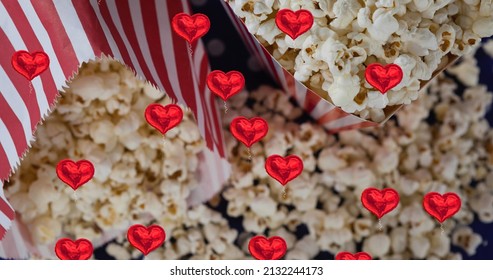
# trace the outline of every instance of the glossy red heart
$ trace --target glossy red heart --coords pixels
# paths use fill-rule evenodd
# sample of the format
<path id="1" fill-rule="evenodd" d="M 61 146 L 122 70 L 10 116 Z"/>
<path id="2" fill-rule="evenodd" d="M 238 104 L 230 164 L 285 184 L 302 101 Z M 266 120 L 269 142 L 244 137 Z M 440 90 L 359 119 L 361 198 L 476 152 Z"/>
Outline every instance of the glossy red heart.
<path id="1" fill-rule="evenodd" d="M 31 81 L 34 78 L 39 75 L 47 69 L 48 69 L 50 61 L 48 56 L 45 52 L 39 51 L 31 53 L 22 50 L 14 53 L 12 57 L 11 63 L 14 69 L 19 73 Z"/>
<path id="2" fill-rule="evenodd" d="M 172 27 L 175 32 L 180 36 L 189 42 L 190 44 L 206 34 L 209 30 L 210 26 L 210 20 L 206 15 L 198 13 L 191 16 L 185 13 L 179 13 L 174 16 L 172 20 Z"/>
<path id="3" fill-rule="evenodd" d="M 270 176 L 278 181 L 283 185 L 285 185 L 290 181 L 294 179 L 302 173 L 304 167 L 302 159 L 296 155 L 292 155 L 285 157 L 278 155 L 271 155 L 266 159 L 265 166 L 266 171 Z"/>
<path id="4" fill-rule="evenodd" d="M 268 124 L 264 119 L 260 117 L 256 117 L 249 119 L 242 117 L 237 117 L 232 120 L 230 126 L 230 130 L 233 136 L 241 142 L 248 147 L 250 147 L 264 137 L 268 132 Z"/>
<path id="5" fill-rule="evenodd" d="M 145 111 L 145 116 L 146 120 L 151 126 L 155 128 L 159 131 L 164 135 L 166 132 L 175 127 L 182 121 L 183 117 L 183 111 L 180 106 L 174 104 L 170 104 L 165 106 L 156 103 L 148 105 Z"/>
<path id="6" fill-rule="evenodd" d="M 60 161 L 57 165 L 56 170 L 57 175 L 59 179 L 68 185 L 73 189 L 76 190 L 83 185 L 93 178 L 95 170 L 93 165 L 90 161 L 86 160 L 82 160 L 75 162 L 69 159 L 65 159 Z"/>
<path id="7" fill-rule="evenodd" d="M 276 236 L 271 237 L 267 239 L 266 237 L 262 236 L 254 236 L 249 242 L 248 248 L 251 255 L 255 258 L 259 260 L 277 260 L 282 258 L 285 254 L 287 250 L 287 245 L 285 241 L 282 237 Z"/>
<path id="8" fill-rule="evenodd" d="M 88 240 L 83 238 L 74 241 L 68 238 L 63 238 L 58 240 L 55 246 L 55 252 L 58 258 L 62 260 L 87 260 L 92 256 L 93 252 L 93 247 L 92 243 Z"/>
<path id="9" fill-rule="evenodd" d="M 367 82 L 375 88 L 379 90 L 383 94 L 384 94 L 391 89 L 397 85 L 401 82 L 403 77 L 403 73 L 401 67 L 395 64 L 390 64 L 383 66 L 377 63 L 372 64 L 368 65 L 365 71 L 365 77 Z"/>
<path id="10" fill-rule="evenodd" d="M 349 252 L 341 252 L 337 254 L 335 258 L 337 260 L 372 260 L 372 259 L 371 255 L 365 252 L 360 252 L 353 254 Z"/>
<path id="11" fill-rule="evenodd" d="M 461 206 L 461 199 L 457 194 L 449 192 L 442 195 L 438 193 L 434 192 L 430 192 L 425 195 L 423 201 L 423 206 L 426 212 L 442 223 L 447 219 L 454 215 L 460 210 Z"/>
<path id="12" fill-rule="evenodd" d="M 225 73 L 219 70 L 214 70 L 208 75 L 207 80 L 207 84 L 209 88 L 213 93 L 221 98 L 225 101 L 232 96 L 240 92 L 243 88 L 245 84 L 245 80 L 243 75 L 237 71 L 232 71 Z"/>
<path id="13" fill-rule="evenodd" d="M 137 224 L 130 227 L 127 232 L 127 238 L 131 245 L 135 247 L 145 255 L 149 254 L 152 251 L 159 247 L 164 243 L 166 236 L 165 232 L 163 228 L 157 225 L 153 225 L 146 227 L 142 225 Z"/>
<path id="14" fill-rule="evenodd" d="M 310 11 L 302 9 L 301 10 L 293 11 L 289 9 L 282 9 L 277 12 L 275 20 L 277 27 L 293 39 L 295 39 L 307 31 L 311 28 L 314 22 L 314 18 Z"/>
<path id="15" fill-rule="evenodd" d="M 397 207 L 400 199 L 398 192 L 391 188 L 386 188 L 381 190 L 374 188 L 368 188 L 363 191 L 361 196 L 361 200 L 364 207 L 377 216 L 379 219 Z"/>

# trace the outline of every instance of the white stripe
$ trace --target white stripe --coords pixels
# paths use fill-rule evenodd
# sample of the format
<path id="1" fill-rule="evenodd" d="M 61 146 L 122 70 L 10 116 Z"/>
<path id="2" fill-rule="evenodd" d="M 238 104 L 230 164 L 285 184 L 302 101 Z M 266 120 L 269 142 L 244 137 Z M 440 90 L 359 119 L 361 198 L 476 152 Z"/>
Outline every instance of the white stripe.
<path id="1" fill-rule="evenodd" d="M 0 198 L 2 198 L 6 201 L 7 201 L 5 197 L 4 191 L 3 187 L 4 183 L 1 179 L 0 181 Z"/>
<path id="2" fill-rule="evenodd" d="M 18 258 L 25 259 L 29 257 L 29 254 L 28 249 L 26 243 L 21 236 L 19 228 L 17 224 L 19 222 L 13 222 L 12 224 L 12 228 L 10 229 L 9 234 L 12 234 L 14 241 L 16 245 L 18 256 Z"/>
<path id="3" fill-rule="evenodd" d="M 182 4 L 183 10 L 184 13 L 191 14 L 191 12 L 187 1 L 185 0 L 181 0 Z"/>
<path id="4" fill-rule="evenodd" d="M 119 14 L 116 8 L 116 4 L 115 0 L 107 0 L 109 12 L 112 20 L 124 43 L 125 47 L 128 52 L 131 61 L 135 70 L 140 76 L 140 78 L 144 78 L 145 76 L 137 59 L 132 47 L 129 42 L 124 31 L 119 15 Z"/>
<path id="5" fill-rule="evenodd" d="M 123 58 L 113 37 L 102 15 L 98 4 L 97 1 L 91 1 L 91 5 L 99 21 L 100 25 L 103 30 L 104 33 L 112 52 L 112 58 L 113 58 L 121 62 L 123 62 Z"/>
<path id="6" fill-rule="evenodd" d="M 362 122 L 362 120 L 352 115 L 350 115 L 333 121 L 331 121 L 323 125 L 325 129 L 330 129 L 330 130 L 342 128 L 346 126 L 357 124 Z"/>
<path id="7" fill-rule="evenodd" d="M 54 5 L 57 11 L 59 17 L 62 23 L 66 33 L 71 43 L 77 57 L 79 63 L 87 61 L 90 59 L 94 58 L 95 54 L 90 43 L 88 38 L 80 21 L 77 13 L 71 1 L 63 0 L 54 0 Z"/>
<path id="8" fill-rule="evenodd" d="M 199 129 L 202 133 L 203 136 L 207 133 L 205 127 L 205 120 L 204 109 L 202 106 L 202 102 L 199 101 L 205 97 L 203 96 L 202 96 L 198 87 L 198 81 L 197 74 L 193 73 L 195 71 L 192 71 L 193 83 L 194 88 L 195 100 L 194 100 L 190 102 L 195 102 L 196 106 L 196 120 L 199 127 Z M 190 66 L 193 63 L 192 58 L 188 55 Z M 214 127 L 211 128 L 214 129 Z"/>
<path id="9" fill-rule="evenodd" d="M 320 118 L 329 111 L 331 110 L 331 107 L 327 107 L 329 106 L 329 103 L 324 100 L 319 99 L 319 100 L 313 109 L 310 113 L 311 116 L 316 120 L 317 120 Z M 314 94 L 312 93 L 306 93 L 309 94 Z"/>
<path id="10" fill-rule="evenodd" d="M 1 241 L 0 244 L 0 257 L 6 259 L 7 259 L 7 257 L 4 250 Z"/>
<path id="11" fill-rule="evenodd" d="M 129 1 L 129 5 L 133 24 L 141 52 L 147 64 L 149 70 L 158 87 L 164 92 L 164 87 L 160 79 L 156 69 L 151 55 L 148 43 L 147 35 L 144 28 L 144 25 L 140 3 L 140 1 Z"/>
<path id="12" fill-rule="evenodd" d="M 8 159 L 10 167 L 12 169 L 17 166 L 20 162 L 20 160 L 17 154 L 15 145 L 13 140 L 8 130 L 3 121 L 3 120 L 0 119 L 0 143 L 4 150 Z M 20 151 L 23 152 L 25 151 Z"/>
<path id="13" fill-rule="evenodd" d="M 1 93 L 10 107 L 21 123 L 25 136 L 26 143 L 29 143 L 33 138 L 31 127 L 31 123 L 30 116 L 29 112 L 24 102 L 20 96 L 17 91 L 14 85 L 7 75 L 4 69 L 0 65 L 0 89 Z M 0 141 L 9 134 L 10 137 L 10 133 L 6 134 L 0 134 Z M 17 151 L 20 152 L 25 152 L 23 151 Z M 16 149 L 13 150 L 16 151 Z"/>
<path id="14" fill-rule="evenodd" d="M 156 15 L 158 20 L 158 24 L 164 61 L 166 65 L 167 74 L 169 78 L 170 83 L 178 102 L 182 104 L 187 104 L 184 99 L 181 93 L 181 89 L 180 89 L 175 57 L 172 34 L 170 23 L 171 19 L 169 17 L 167 5 L 167 1 L 156 1 Z"/>
<path id="15" fill-rule="evenodd" d="M 194 60 L 194 69 L 196 73 L 196 75 L 200 77 L 201 63 L 205 55 L 204 48 L 201 42 L 199 42 L 199 43 L 195 49 L 193 54 Z"/>
<path id="16" fill-rule="evenodd" d="M 52 75 L 52 79 L 54 80 L 55 84 L 59 86 L 58 90 L 62 90 L 62 85 L 65 85 L 66 78 L 59 62 L 56 55 L 49 36 L 46 30 L 43 25 L 30 1 L 24 0 L 18 2 L 24 12 L 34 33 L 36 34 L 38 40 L 41 45 L 43 51 L 48 55 L 50 59 L 50 63 L 49 68 Z M 35 83 L 35 80 L 33 80 L 34 89 L 35 88 L 39 87 L 40 92 L 43 92 L 40 81 L 40 83 Z M 40 103 L 40 111 L 42 114 L 48 110 L 48 107 L 42 108 Z M 29 50 L 32 51 L 38 51 L 36 50 Z"/>
<path id="17" fill-rule="evenodd" d="M 297 81 L 296 80 L 295 86 L 296 84 L 295 94 L 295 98 L 299 104 L 299 105 L 303 107 L 305 103 L 306 95 L 309 94 L 307 88 L 301 83 Z"/>

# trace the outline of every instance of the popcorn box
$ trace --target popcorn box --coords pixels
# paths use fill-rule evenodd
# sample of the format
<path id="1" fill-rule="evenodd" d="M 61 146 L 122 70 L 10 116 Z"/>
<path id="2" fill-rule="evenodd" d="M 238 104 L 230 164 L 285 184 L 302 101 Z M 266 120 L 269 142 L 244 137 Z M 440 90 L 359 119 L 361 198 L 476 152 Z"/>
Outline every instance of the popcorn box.
<path id="1" fill-rule="evenodd" d="M 167 94 L 175 101 L 189 108 L 194 114 L 197 124 L 207 146 L 199 153 L 197 181 L 199 186 L 186 198 L 189 206 L 204 202 L 216 193 L 230 174 L 230 167 L 225 157 L 225 146 L 219 112 L 214 96 L 205 85 L 210 66 L 203 45 L 200 40 L 190 45 L 170 29 L 173 16 L 181 12 L 192 14 L 187 0 L 165 1 L 157 0 L 101 1 L 97 0 L 59 1 L 35 1 L 12 1 L 0 5 L 3 20 L 0 24 L 2 41 L 4 49 L 0 59 L 0 174 L 0 240 L 0 257 L 17 259 L 31 256 L 56 259 L 54 252 L 54 244 L 35 244 L 31 238 L 27 227 L 20 222 L 14 208 L 8 203 L 3 190 L 4 184 L 21 163 L 21 159 L 27 152 L 33 141 L 36 128 L 56 105 L 59 91 L 63 92 L 66 82 L 72 78 L 82 63 L 105 56 L 110 57 L 129 67 L 142 80 L 147 81 Z M 44 72 L 30 81 L 17 73 L 11 63 L 12 56 L 21 49 L 30 53 L 43 52 L 48 56 L 50 62 Z M 105 230 L 99 240 L 91 240 L 95 248 L 123 233 L 119 231 Z M 97 171 L 99 161 L 95 158 L 85 158 L 93 162 Z M 75 161 L 81 158 L 70 158 Z"/>
<path id="2" fill-rule="evenodd" d="M 326 129 L 330 133 L 336 133 L 341 131 L 369 127 L 381 126 L 395 114 L 403 105 L 386 106 L 383 111 L 385 116 L 382 120 L 377 122 L 362 118 L 353 113 L 348 113 L 321 96 L 327 96 L 327 93 L 320 89 L 313 88 L 306 84 L 296 80 L 292 73 L 286 70 L 259 41 L 254 34 L 251 34 L 242 19 L 236 15 L 231 6 L 234 1 L 227 1 L 221 1 L 232 22 L 252 55 L 255 55 L 263 68 L 268 71 L 281 88 L 295 100 L 315 121 Z M 437 68 L 432 74 L 430 79 L 421 81 L 419 87 L 419 92 L 425 89 L 429 82 L 459 58 L 459 56 L 449 53 L 440 60 Z M 243 3 L 241 0 L 237 2 Z"/>

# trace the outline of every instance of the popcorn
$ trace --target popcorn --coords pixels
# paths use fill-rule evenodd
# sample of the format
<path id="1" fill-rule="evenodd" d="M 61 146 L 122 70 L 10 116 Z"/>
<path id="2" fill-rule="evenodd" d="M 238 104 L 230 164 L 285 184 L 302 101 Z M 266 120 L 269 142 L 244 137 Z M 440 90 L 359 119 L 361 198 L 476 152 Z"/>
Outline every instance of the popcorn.
<path id="1" fill-rule="evenodd" d="M 314 2 L 292 1 L 259 1 L 232 0 L 227 1 L 237 15 L 244 21 L 247 28 L 288 71 L 293 74 L 295 79 L 307 86 L 323 98 L 347 112 L 375 122 L 384 122 L 390 115 L 383 110 L 390 106 L 408 104 L 417 99 L 422 91 L 422 85 L 431 79 L 434 74 L 447 67 L 453 56 L 460 56 L 468 53 L 478 46 L 481 38 L 492 36 L 493 31 L 493 6 L 487 1 L 452 1 L 410 0 L 402 1 L 382 0 L 374 1 L 338 0 L 327 3 L 323 1 Z M 400 84 L 383 95 L 373 90 L 364 80 L 364 71 L 371 62 L 385 64 L 394 63 L 402 67 L 404 77 Z M 295 9 L 308 9 L 314 17 L 314 24 L 311 29 L 294 40 L 284 34 L 276 27 L 274 18 L 277 11 L 283 9 Z M 461 75 L 476 76 L 474 72 L 463 71 Z"/>
<path id="2" fill-rule="evenodd" d="M 385 255 L 389 252 L 390 248 L 391 241 L 389 237 L 387 235 L 381 234 L 376 234 L 378 235 L 373 235 L 364 241 L 362 250 L 369 253 L 372 257 L 377 258 L 381 257 Z"/>
<path id="3" fill-rule="evenodd" d="M 315 124 L 294 122 L 290 114 L 293 107 L 283 92 L 264 86 L 248 95 L 248 106 L 246 94 L 234 96 L 229 103 L 231 111 L 266 117 L 272 131 L 252 148 L 253 160 L 246 161 L 246 149 L 226 131 L 227 151 L 234 172 L 222 192 L 207 204 L 186 208 L 186 197 L 197 185 L 196 176 L 199 152 L 204 144 L 188 111 L 181 125 L 167 134 L 166 142 L 148 126 L 140 113 L 153 98 L 167 98 L 121 71 L 119 82 L 111 84 L 130 95 L 139 94 L 136 104 L 116 94 L 95 107 L 106 109 L 113 100 L 128 107 L 129 113 L 120 116 L 117 110 L 110 118 L 97 110 L 87 112 L 92 103 L 78 102 L 71 94 L 60 100 L 62 114 L 57 108 L 38 131 L 37 142 L 5 189 L 6 195 L 30 230 L 34 242 L 49 244 L 63 235 L 99 240 L 108 229 L 124 229 L 134 223 L 148 224 L 151 220 L 163 226 L 167 234 L 167 242 L 144 259 L 252 259 L 247 248 L 249 239 L 256 234 L 279 235 L 287 241 L 288 249 L 285 259 L 300 259 L 313 258 L 323 251 L 335 254 L 341 251 L 367 251 L 378 259 L 461 259 L 460 254 L 450 253 L 451 245 L 457 245 L 473 255 L 483 239 L 466 226 L 473 222 L 475 213 L 483 223 L 493 220 L 493 174 L 490 170 L 493 165 L 493 135 L 484 116 L 492 98 L 485 86 L 469 87 L 461 96 L 455 94 L 456 85 L 442 74 L 434 80 L 420 99 L 397 113 L 397 118 L 389 120 L 383 129 L 372 128 L 329 135 Z M 384 96 L 390 105 L 415 98 L 408 90 L 418 91 L 419 76 L 431 75 L 441 44 L 448 38 L 446 32 L 453 30 L 458 41 L 467 33 L 450 23 L 450 28 L 443 28 L 442 42 L 437 40 L 438 50 L 430 50 L 425 60 L 408 53 L 399 53 L 395 59 L 410 71 L 398 89 L 383 95 L 368 88 L 355 94 L 365 93 L 365 113 L 379 118 Z M 340 53 L 324 56 L 349 74 L 333 75 L 327 63 L 315 64 L 321 55 L 318 51 L 303 54 L 303 60 L 313 61 L 313 69 L 322 69 L 320 79 L 338 79 L 344 75 L 359 78 L 358 56 L 348 55 L 354 50 L 371 48 L 375 51 L 383 47 L 366 33 L 350 34 L 347 39 L 340 39 L 339 31 L 311 31 L 300 44 L 322 44 L 319 38 L 331 38 L 345 46 Z M 72 200 L 73 191 L 58 180 L 53 166 L 61 158 L 87 158 L 97 163 L 96 176 L 78 191 L 79 200 Z M 282 199 L 283 188 L 265 173 L 264 158 L 271 153 L 300 155 L 306 163 L 306 169 L 301 176 L 286 186 L 288 198 Z M 362 207 L 359 200 L 361 191 L 371 185 L 397 188 L 401 197 L 400 205 L 382 219 L 383 230 L 378 230 L 377 219 Z M 460 193 L 463 203 L 461 211 L 446 221 L 443 235 L 437 222 L 422 209 L 421 198 L 429 191 Z M 440 13 L 455 13 L 452 3 L 436 11 L 430 19 L 404 20 L 409 14 L 408 8 L 416 4 L 381 0 L 374 4 L 393 12 L 400 29 L 428 25 L 431 32 L 436 33 L 441 27 L 433 25 L 436 19 L 444 20 Z M 127 242 L 122 234 L 105 250 L 117 259 L 140 258 L 140 253 Z M 114 140 L 97 144 L 92 140 L 91 127 L 95 137 L 106 136 L 94 132 L 95 123 L 110 121 L 118 135 Z M 228 225 L 233 217 L 239 220 L 244 231 L 239 232 Z M 328 3 L 320 3 L 323 13 L 334 13 Z M 343 44 L 359 40 L 366 46 L 348 47 Z M 271 4 L 274 10 L 280 5 L 298 5 L 294 1 Z M 427 124 L 428 112 L 433 112 L 437 122 Z M 91 75 L 98 75 L 103 70 L 91 64 Z M 231 119 L 228 114 L 222 121 L 226 130 Z M 246 11 L 254 8 L 251 2 L 243 1 Z M 136 147 L 130 138 L 138 136 L 140 144 Z M 118 65 L 112 64 L 109 71 L 119 70 Z M 266 15 L 247 13 L 257 19 Z M 320 10 L 311 4 L 306 5 L 311 9 Z M 287 47 L 299 42 L 285 42 Z M 473 181 L 478 183 L 475 188 L 470 187 Z M 340 60 L 337 55 L 349 56 Z M 140 94 L 142 89 L 150 94 Z M 467 56 L 462 63 L 469 63 Z"/>

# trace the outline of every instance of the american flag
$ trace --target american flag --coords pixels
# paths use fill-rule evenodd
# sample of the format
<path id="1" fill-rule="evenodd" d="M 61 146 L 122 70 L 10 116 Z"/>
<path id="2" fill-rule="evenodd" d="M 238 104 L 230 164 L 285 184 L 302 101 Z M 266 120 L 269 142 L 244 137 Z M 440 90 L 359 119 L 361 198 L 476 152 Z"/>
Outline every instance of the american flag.
<path id="1" fill-rule="evenodd" d="M 16 168 L 34 140 L 33 134 L 38 123 L 49 114 L 67 81 L 73 77 L 82 63 L 107 55 L 129 66 L 141 77 L 167 93 L 173 100 L 190 108 L 193 112 L 208 148 L 202 154 L 203 168 L 210 166 L 203 175 L 200 192 L 191 199 L 196 203 L 217 190 L 230 174 L 229 166 L 224 158 L 225 150 L 220 120 L 220 113 L 217 109 L 215 99 L 206 86 L 206 80 L 210 67 L 203 45 L 200 41 L 192 45 L 193 55 L 188 54 L 187 42 L 172 31 L 170 24 L 173 15 L 182 12 L 193 14 L 185 0 L 0 0 L 0 39 L 2 50 L 0 58 L 0 238 L 4 238 L 0 245 L 0 257 L 25 258 L 28 252 L 33 250 L 22 231 L 20 223 L 13 223 L 14 230 L 8 231 L 15 217 L 14 210 L 6 199 L 3 190 L 4 182 Z M 17 73 L 11 65 L 11 57 L 17 50 L 44 51 L 50 58 L 50 68 L 32 81 L 32 94 L 29 88 L 29 81 Z"/>

